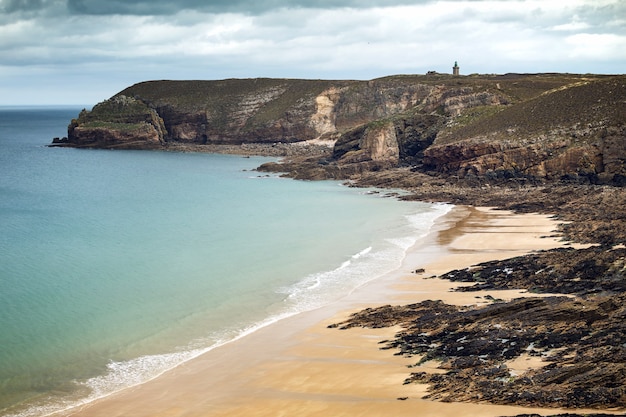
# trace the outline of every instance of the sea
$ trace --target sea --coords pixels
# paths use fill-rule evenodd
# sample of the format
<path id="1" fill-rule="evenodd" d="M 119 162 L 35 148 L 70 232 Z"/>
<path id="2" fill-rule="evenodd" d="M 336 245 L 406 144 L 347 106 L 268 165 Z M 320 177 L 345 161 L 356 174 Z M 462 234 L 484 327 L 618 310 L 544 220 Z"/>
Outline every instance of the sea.
<path id="1" fill-rule="evenodd" d="M 0 107 L 0 416 L 43 416 L 82 404 L 149 380 L 182 363 L 279 320 L 332 303 L 370 281 L 399 268 L 409 249 L 426 237 L 437 219 L 451 209 L 450 205 L 400 201 L 385 190 L 353 188 L 336 181 L 297 181 L 254 171 L 269 158 L 197 153 L 80 149 L 49 147 L 52 138 L 66 136 L 68 123 L 86 106 L 52 106 L 44 107 Z"/>

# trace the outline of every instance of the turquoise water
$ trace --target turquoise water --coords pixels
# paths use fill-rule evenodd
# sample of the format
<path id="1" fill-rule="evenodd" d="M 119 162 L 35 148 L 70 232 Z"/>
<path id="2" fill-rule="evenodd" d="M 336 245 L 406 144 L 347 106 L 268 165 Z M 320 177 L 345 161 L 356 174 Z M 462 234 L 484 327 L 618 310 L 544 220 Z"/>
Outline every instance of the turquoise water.
<path id="1" fill-rule="evenodd" d="M 257 173 L 252 169 L 268 159 L 220 155 L 137 151 L 82 150 L 45 147 L 54 136 L 64 136 L 67 123 L 81 108 L 0 108 L 0 415 L 39 416 L 143 382 L 188 359 L 271 322 L 336 300 L 365 282 L 399 267 L 407 249 L 430 230 L 435 219 L 449 210 L 449 206 L 402 202 L 333 182 L 300 182 Z"/>

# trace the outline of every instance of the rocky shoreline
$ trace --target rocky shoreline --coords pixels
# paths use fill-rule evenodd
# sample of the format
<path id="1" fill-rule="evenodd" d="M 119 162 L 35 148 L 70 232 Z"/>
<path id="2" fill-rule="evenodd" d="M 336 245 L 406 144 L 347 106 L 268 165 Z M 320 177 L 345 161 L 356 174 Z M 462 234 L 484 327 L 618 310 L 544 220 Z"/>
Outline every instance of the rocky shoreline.
<path id="1" fill-rule="evenodd" d="M 357 313 L 349 320 L 336 326 L 345 329 L 356 326 L 371 327 L 403 326 L 403 330 L 381 347 L 420 359 L 415 365 L 436 359 L 443 374 L 407 370 L 407 383 L 427 383 L 430 387 L 428 398 L 444 401 L 473 401 L 547 407 L 617 409 L 626 408 L 626 248 L 626 227 L 623 217 L 626 190 L 618 187 L 576 184 L 557 182 L 537 184 L 471 182 L 438 176 L 431 176 L 398 168 L 349 175 L 347 179 L 352 186 L 372 186 L 404 189 L 411 193 L 403 199 L 450 202 L 456 204 L 497 207 L 518 212 L 552 213 L 561 223 L 559 232 L 568 241 L 595 244 L 585 249 L 557 249 L 501 261 L 484 263 L 463 271 L 451 271 L 439 277 L 453 281 L 469 282 L 474 285 L 461 287 L 461 291 L 525 289 L 532 293 L 563 294 L 568 296 L 530 297 L 503 302 L 494 297 L 487 307 L 455 307 L 435 301 L 403 306 L 386 306 Z M 286 157 L 282 162 L 261 166 L 261 170 L 283 171 L 288 176 L 302 179 L 310 158 L 320 159 L 324 149 L 308 149 L 294 145 L 250 148 L 254 154 Z M 545 363 L 539 368 L 517 375 L 505 364 L 522 355 L 542 358 Z M 239 153 L 240 148 L 222 148 L 220 152 Z"/>
<path id="2" fill-rule="evenodd" d="M 570 248 L 545 251 L 506 260 L 483 263 L 466 270 L 451 271 L 437 278 L 473 284 L 457 289 L 461 291 L 495 291 L 505 289 L 525 289 L 530 293 L 545 294 L 549 296 L 523 298 L 505 302 L 489 295 L 490 305 L 458 307 L 434 301 L 402 306 L 384 306 L 359 312 L 345 322 L 332 326 L 341 328 L 402 326 L 403 330 L 380 347 L 416 359 L 415 368 L 407 371 L 406 383 L 425 383 L 429 385 L 428 398 L 443 401 L 463 401 L 573 409 L 582 408 L 614 411 L 626 408 L 626 234 L 623 214 L 626 192 L 623 188 L 563 182 L 546 182 L 538 184 L 522 184 L 518 182 L 476 182 L 441 176 L 431 176 L 406 169 L 397 168 L 346 175 L 350 185 L 405 189 L 409 194 L 404 199 L 493 207 L 525 213 L 534 212 L 554 215 L 561 224 L 558 233 L 569 241 L 594 245 L 580 249 Z M 276 171 L 295 178 L 303 178 L 310 158 L 320 159 L 324 149 L 308 150 L 301 148 L 279 154 L 257 148 L 255 154 L 285 157 L 283 161 L 260 167 L 262 171 Z M 534 357 L 542 360 L 542 365 L 519 374 L 506 365 L 519 357 Z M 419 365 L 434 360 L 443 373 L 420 372 Z"/>
<path id="3" fill-rule="evenodd" d="M 518 299 L 506 302 L 491 297 L 492 304 L 486 307 L 454 307 L 437 301 L 404 306 L 388 306 L 363 311 L 337 327 L 346 328 L 354 326 L 375 327 L 400 325 L 404 329 L 382 347 L 418 359 L 415 365 L 434 360 L 443 374 L 412 370 L 405 383 L 425 383 L 429 385 L 428 398 L 444 401 L 466 401 L 531 406 L 615 410 L 626 409 L 626 273 L 625 226 L 623 210 L 626 191 L 621 188 L 561 183 L 530 185 L 506 184 L 470 184 L 438 178 L 424 181 L 421 187 L 406 187 L 406 178 L 396 184 L 388 172 L 382 175 L 370 175 L 357 183 L 361 184 L 408 188 L 413 194 L 403 198 L 495 207 L 521 212 L 549 213 L 562 222 L 558 230 L 568 241 L 595 244 L 587 249 L 558 249 L 501 261 L 484 263 L 463 271 L 451 271 L 438 278 L 470 283 L 474 285 L 461 287 L 462 291 L 495 291 L 503 289 L 526 289 L 529 293 L 568 294 L 564 296 Z M 543 360 L 540 367 L 518 374 L 508 368 L 507 363 L 523 356 L 535 356 Z"/>

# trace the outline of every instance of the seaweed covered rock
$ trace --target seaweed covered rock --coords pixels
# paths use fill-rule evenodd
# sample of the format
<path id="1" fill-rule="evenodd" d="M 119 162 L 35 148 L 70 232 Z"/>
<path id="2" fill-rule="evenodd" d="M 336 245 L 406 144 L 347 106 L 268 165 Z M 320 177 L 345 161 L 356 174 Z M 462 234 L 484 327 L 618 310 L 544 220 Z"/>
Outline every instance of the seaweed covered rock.
<path id="1" fill-rule="evenodd" d="M 560 248 L 505 260 L 485 262 L 463 270 L 454 270 L 442 275 L 442 278 L 458 282 L 473 282 L 475 285 L 459 287 L 456 291 L 498 290 L 524 288 L 537 293 L 589 294 L 598 293 L 626 293 L 626 249 L 593 246 L 585 249 Z"/>
<path id="2" fill-rule="evenodd" d="M 356 326 L 373 327 L 400 325 L 405 328 L 391 340 L 385 342 L 384 349 L 397 349 L 399 354 L 420 358 L 405 383 L 424 383 L 429 385 L 428 398 L 444 401 L 487 401 L 499 404 L 576 408 L 601 408 L 626 407 L 626 332 L 623 323 L 626 318 L 626 294 L 575 299 L 564 297 L 523 298 L 504 303 L 494 303 L 484 307 L 460 307 L 432 301 L 405 306 L 386 306 L 357 313 L 347 321 L 335 326 L 344 329 Z M 510 362 L 522 356 L 541 358 L 540 365 L 522 372 L 509 367 Z M 422 363 L 436 360 L 444 373 L 435 373 L 419 370 Z"/>
<path id="3" fill-rule="evenodd" d="M 562 293 L 568 295 L 520 298 L 505 302 L 490 296 L 484 296 L 492 303 L 485 306 L 452 306 L 439 301 L 428 301 L 402 306 L 384 306 L 355 313 L 346 321 L 332 326 L 342 329 L 358 326 L 375 328 L 379 327 L 402 326 L 393 339 L 384 342 L 383 349 L 395 349 L 397 354 L 418 358 L 406 382 L 429 384 L 428 398 L 444 401 L 486 401 L 494 403 L 549 407 L 609 409 L 626 407 L 626 275 L 626 249 L 595 246 L 584 249 L 556 249 L 503 260 L 483 263 L 464 270 L 455 270 L 441 276 L 445 279 L 477 283 L 460 289 L 464 291 L 510 289 L 515 288 L 547 293 Z M 520 370 L 514 362 L 535 358 L 535 365 Z M 435 362 L 442 372 L 434 373 L 421 366 L 427 362 Z"/>

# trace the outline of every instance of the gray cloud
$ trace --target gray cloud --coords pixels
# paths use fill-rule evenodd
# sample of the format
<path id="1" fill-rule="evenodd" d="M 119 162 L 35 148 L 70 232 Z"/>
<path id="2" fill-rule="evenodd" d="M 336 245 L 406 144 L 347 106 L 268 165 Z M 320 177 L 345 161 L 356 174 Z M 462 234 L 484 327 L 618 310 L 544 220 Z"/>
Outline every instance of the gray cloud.
<path id="1" fill-rule="evenodd" d="M 184 0 L 175 2 L 167 0 L 67 0 L 68 9 L 73 13 L 101 15 L 106 14 L 152 15 L 171 14 L 181 10 L 194 10 L 207 13 L 233 13 L 258 14 L 272 10 L 285 8 L 294 9 L 300 8 L 323 9 L 346 8 L 359 8 L 384 7 L 425 3 L 431 0 L 298 0 L 294 1 L 286 0 L 213 0 L 209 1 L 199 0 Z"/>
<path id="2" fill-rule="evenodd" d="M 13 20 L 23 18 L 46 15 L 63 15 L 67 13 L 67 6 L 65 0 L 0 0 L 0 19 L 5 20 L 9 18 Z"/>
<path id="3" fill-rule="evenodd" d="M 601 4 L 597 5 L 591 4 L 581 6 L 575 10 L 575 19 L 588 24 L 595 30 L 605 33 L 617 33 L 626 34 L 626 2 L 622 1 L 605 4 Z"/>
<path id="4" fill-rule="evenodd" d="M 46 1 L 44 0 L 3 0 L 0 4 L 0 10 L 4 13 L 13 13 L 21 11 L 29 11 L 38 10 L 44 8 Z"/>
<path id="5" fill-rule="evenodd" d="M 626 3 L 622 0 L 572 0 L 568 2 L 537 0 L 368 0 L 284 1 L 219 0 L 208 3 L 204 0 L 183 0 L 179 2 L 159 0 L 0 0 L 0 105 L 16 98 L 41 103 L 44 94 L 50 102 L 94 103 L 110 96 L 132 83 L 152 79 L 213 79 L 237 77 L 351 78 L 366 79 L 398 73 L 423 73 L 429 70 L 448 72 L 456 59 L 464 73 L 542 72 L 618 73 L 626 66 Z"/>

